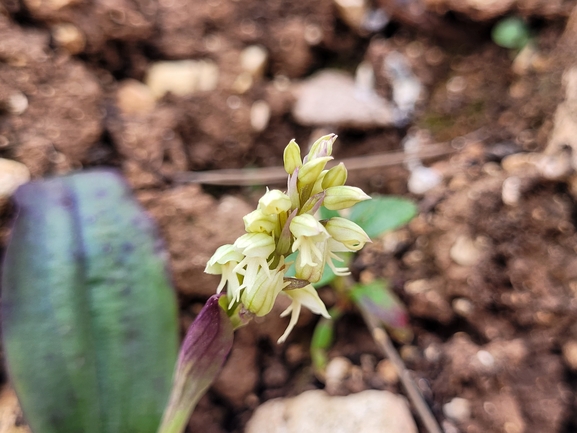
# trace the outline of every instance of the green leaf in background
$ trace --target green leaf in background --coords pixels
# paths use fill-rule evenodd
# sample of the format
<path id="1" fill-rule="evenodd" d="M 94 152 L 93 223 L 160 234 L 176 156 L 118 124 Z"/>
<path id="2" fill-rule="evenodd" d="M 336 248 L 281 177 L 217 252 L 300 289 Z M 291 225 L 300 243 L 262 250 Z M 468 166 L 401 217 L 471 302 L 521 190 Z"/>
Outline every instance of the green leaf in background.
<path id="1" fill-rule="evenodd" d="M 330 210 L 323 206 L 321 206 L 319 211 L 320 213 L 320 218 L 323 220 L 329 219 L 333 217 L 339 217 L 341 216 L 339 212 L 335 210 Z"/>
<path id="2" fill-rule="evenodd" d="M 505 48 L 520 50 L 530 41 L 530 31 L 526 22 L 521 17 L 508 17 L 498 22 L 492 29 L 492 40 L 498 45 Z"/>
<path id="3" fill-rule="evenodd" d="M 332 345 L 334 338 L 334 323 L 342 316 L 343 312 L 339 307 L 335 306 L 330 309 L 331 319 L 321 317 L 316 326 L 312 338 L 310 348 L 313 368 L 317 377 L 321 380 L 324 380 L 326 368 L 328 361 L 327 351 Z"/>
<path id="4" fill-rule="evenodd" d="M 34 433 L 155 433 L 169 396 L 178 347 L 176 299 L 167 270 L 167 257 L 152 221 L 134 199 L 123 179 L 116 172 L 102 170 L 81 173 L 30 183 L 21 187 L 14 195 L 19 211 L 13 227 L 3 266 L 1 319 L 4 349 L 10 377 L 20 401 L 26 419 Z"/>
<path id="5" fill-rule="evenodd" d="M 353 301 L 364 313 L 369 315 L 375 319 L 375 321 L 381 324 L 391 331 L 391 335 L 403 342 L 408 342 L 412 340 L 412 332 L 408 324 L 408 314 L 404 305 L 389 287 L 388 282 L 384 280 L 376 280 L 370 283 L 354 285 L 349 292 L 349 296 Z"/>
<path id="6" fill-rule="evenodd" d="M 363 228 L 370 238 L 374 238 L 387 231 L 393 230 L 409 222 L 417 214 L 417 208 L 414 202 L 400 197 L 390 196 L 376 196 L 369 200 L 358 203 L 353 207 L 349 218 Z"/>

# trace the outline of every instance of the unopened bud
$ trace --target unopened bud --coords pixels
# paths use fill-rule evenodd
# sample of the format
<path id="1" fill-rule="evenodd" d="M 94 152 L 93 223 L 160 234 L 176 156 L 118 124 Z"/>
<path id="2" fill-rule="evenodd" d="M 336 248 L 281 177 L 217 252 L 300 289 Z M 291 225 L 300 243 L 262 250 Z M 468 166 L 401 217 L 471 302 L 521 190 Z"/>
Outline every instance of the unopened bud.
<path id="1" fill-rule="evenodd" d="M 363 247 L 365 243 L 370 242 L 370 239 L 363 229 L 355 223 L 347 219 L 339 217 L 333 217 L 325 224 L 325 228 L 332 238 L 346 246 L 351 251 L 358 251 Z"/>
<path id="2" fill-rule="evenodd" d="M 294 139 L 289 142 L 285 149 L 283 157 L 284 163 L 284 169 L 289 175 L 293 173 L 295 169 L 302 165 L 302 161 L 300 152 L 300 148 Z"/>
<path id="3" fill-rule="evenodd" d="M 324 169 L 327 162 L 333 158 L 329 156 L 317 158 L 306 163 L 299 169 L 298 180 L 304 184 L 314 184 Z"/>
<path id="4" fill-rule="evenodd" d="M 323 182 L 324 178 L 328 172 L 328 170 L 323 170 L 317 178 L 313 187 L 311 191 L 311 195 L 315 196 L 314 195 L 319 193 L 324 190 L 323 186 Z"/>
<path id="5" fill-rule="evenodd" d="M 263 213 L 268 214 L 279 214 L 288 211 L 291 207 L 291 201 L 290 197 L 286 194 L 279 190 L 268 190 L 265 194 L 259 201 L 258 207 Z"/>
<path id="6" fill-rule="evenodd" d="M 319 138 L 319 139 L 314 142 L 308 154 L 305 158 L 305 163 L 321 157 L 331 156 L 332 152 L 333 144 L 337 137 L 337 134 L 329 134 Z"/>
<path id="7" fill-rule="evenodd" d="M 339 210 L 349 208 L 357 203 L 371 198 L 359 188 L 350 186 L 334 186 L 336 187 L 331 187 L 326 190 L 326 195 L 323 204 L 328 210 Z"/>
<path id="8" fill-rule="evenodd" d="M 344 185 L 347 179 L 347 170 L 342 162 L 336 166 L 331 168 L 324 177 L 322 181 L 322 189 L 327 189 L 331 187 Z"/>

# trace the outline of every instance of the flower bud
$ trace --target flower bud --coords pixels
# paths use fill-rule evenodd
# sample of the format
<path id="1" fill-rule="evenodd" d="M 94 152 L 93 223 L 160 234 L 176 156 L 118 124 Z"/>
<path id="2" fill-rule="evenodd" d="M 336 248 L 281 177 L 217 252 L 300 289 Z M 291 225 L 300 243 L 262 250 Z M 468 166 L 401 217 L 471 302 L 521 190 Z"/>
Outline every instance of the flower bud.
<path id="1" fill-rule="evenodd" d="M 186 426 L 193 409 L 219 373 L 231 349 L 233 341 L 233 326 L 225 311 L 219 306 L 218 295 L 213 295 L 207 302 L 188 330 L 182 345 L 174 375 L 172 392 L 164 413 L 159 432 L 183 432 Z"/>
<path id="2" fill-rule="evenodd" d="M 323 183 L 324 178 L 328 172 L 328 170 L 323 170 L 317 178 L 312 189 L 310 194 L 313 196 L 316 194 L 320 193 L 324 189 L 322 185 Z"/>
<path id="3" fill-rule="evenodd" d="M 259 201 L 258 207 L 263 213 L 268 214 L 275 214 L 275 215 L 288 211 L 291 207 L 291 200 L 289 196 L 281 191 L 276 189 L 267 191 Z"/>
<path id="4" fill-rule="evenodd" d="M 308 154 L 305 158 L 305 162 L 312 161 L 317 158 L 329 156 L 332 154 L 332 150 L 333 144 L 337 137 L 337 134 L 328 134 L 317 139 L 313 144 Z"/>
<path id="5" fill-rule="evenodd" d="M 336 166 L 331 168 L 324 177 L 322 181 L 322 189 L 327 189 L 331 187 L 337 186 L 341 186 L 345 184 L 347 177 L 347 170 L 342 162 Z"/>
<path id="6" fill-rule="evenodd" d="M 327 162 L 333 158 L 329 156 L 317 158 L 306 163 L 299 169 L 298 180 L 304 184 L 313 184 L 317 179 L 324 169 Z"/>
<path id="7" fill-rule="evenodd" d="M 299 146 L 293 138 L 285 148 L 283 158 L 285 171 L 290 175 L 294 172 L 294 170 L 302 165 L 300 150 Z"/>
<path id="8" fill-rule="evenodd" d="M 333 237 L 333 239 L 343 244 L 351 251 L 358 251 L 363 247 L 365 243 L 370 242 L 370 239 L 363 229 L 355 223 L 347 219 L 339 217 L 333 217 L 325 224 L 325 228 L 329 234 Z"/>
<path id="9" fill-rule="evenodd" d="M 335 186 L 327 189 L 325 198 L 323 204 L 328 210 L 339 210 L 349 208 L 357 203 L 371 198 L 359 188 L 350 186 Z"/>

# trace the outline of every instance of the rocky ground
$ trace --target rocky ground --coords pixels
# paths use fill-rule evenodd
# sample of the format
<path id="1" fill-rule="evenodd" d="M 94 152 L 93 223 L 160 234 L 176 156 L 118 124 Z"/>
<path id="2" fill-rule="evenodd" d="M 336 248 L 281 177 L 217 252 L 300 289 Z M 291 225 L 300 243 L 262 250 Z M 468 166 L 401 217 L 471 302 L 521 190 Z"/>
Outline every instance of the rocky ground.
<path id="1" fill-rule="evenodd" d="M 279 182 L 273 171 L 254 181 L 255 171 L 216 171 L 280 166 L 284 147 L 292 137 L 304 146 L 325 132 L 338 132 L 336 158 L 368 157 L 351 169 L 349 182 L 373 194 L 399 194 L 416 200 L 420 214 L 406 227 L 385 235 L 364 250 L 353 264 L 356 279 L 387 278 L 408 308 L 414 340 L 397 348 L 438 421 L 446 432 L 569 433 L 577 431 L 577 174 L 577 56 L 577 2 L 566 0 L 430 0 L 320 1 L 142 0 L 0 0 L 0 250 L 5 245 L 14 209 L 8 199 L 15 186 L 24 181 L 99 166 L 117 166 L 127 178 L 139 199 L 156 219 L 167 242 L 180 301 L 182 329 L 186 329 L 216 286 L 216 279 L 201 272 L 218 245 L 234 240 L 242 231 L 242 216 L 253 208 L 265 185 Z M 278 316 L 284 305 L 277 305 L 271 316 L 240 331 L 226 367 L 193 416 L 189 430 L 211 433 L 242 432 L 258 406 L 272 399 L 326 387 L 312 373 L 308 348 L 316 317 L 305 313 L 286 345 L 275 344 L 287 323 Z M 370 389 L 403 393 L 391 363 L 382 356 L 359 316 L 350 312 L 338 324 L 326 388 L 330 394 L 342 396 Z M 531 42 L 520 51 L 497 46 L 490 32 L 504 16 L 522 16 L 531 32 Z M 325 302 L 331 304 L 331 291 L 320 289 Z M 6 389 L 0 401 L 14 403 Z"/>

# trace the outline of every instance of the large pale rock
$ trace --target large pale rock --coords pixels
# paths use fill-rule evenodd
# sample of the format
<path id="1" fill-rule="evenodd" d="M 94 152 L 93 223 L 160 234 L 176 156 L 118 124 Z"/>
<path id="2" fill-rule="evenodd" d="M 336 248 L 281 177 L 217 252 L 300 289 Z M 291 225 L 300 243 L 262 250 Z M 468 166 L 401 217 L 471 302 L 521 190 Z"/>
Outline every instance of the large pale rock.
<path id="1" fill-rule="evenodd" d="M 318 126 L 334 125 L 339 127 L 368 128 L 383 126 L 392 126 L 395 122 L 395 113 L 394 106 L 388 101 L 370 90 L 356 86 L 353 78 L 346 74 L 335 70 L 324 70 L 304 81 L 293 90 L 297 99 L 293 109 L 293 114 L 296 120 L 303 125 Z"/>
<path id="2" fill-rule="evenodd" d="M 295 398 L 271 400 L 259 407 L 253 415 L 246 428 L 246 433 L 416 433 L 417 429 L 405 399 L 386 391 L 369 390 L 343 397 L 333 397 L 320 390 L 306 391 Z"/>

